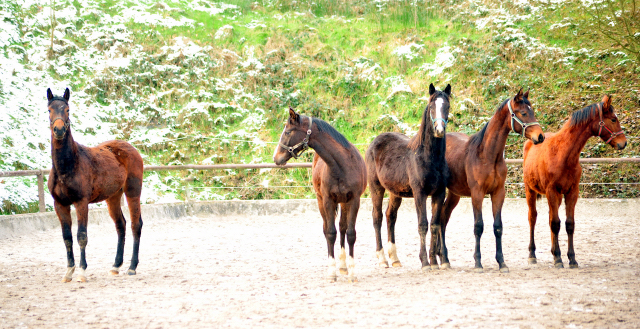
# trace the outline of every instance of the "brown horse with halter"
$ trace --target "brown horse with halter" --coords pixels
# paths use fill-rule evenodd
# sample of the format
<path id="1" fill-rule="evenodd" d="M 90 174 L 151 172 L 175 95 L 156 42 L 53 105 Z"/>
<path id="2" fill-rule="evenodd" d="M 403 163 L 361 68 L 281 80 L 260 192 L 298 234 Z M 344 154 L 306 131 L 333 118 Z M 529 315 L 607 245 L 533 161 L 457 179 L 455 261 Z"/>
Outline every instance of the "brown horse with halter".
<path id="1" fill-rule="evenodd" d="M 449 100 L 452 86 L 447 85 L 444 91 L 438 91 L 431 83 L 429 89 L 430 96 L 428 105 L 423 112 L 421 126 L 416 135 L 411 138 L 399 133 L 384 133 L 376 137 L 367 150 L 366 155 L 370 191 L 373 205 L 373 220 L 376 237 L 376 252 L 380 266 L 385 267 L 389 266 L 384 254 L 381 237 L 382 211 L 382 203 L 385 191 L 389 190 L 389 202 L 386 213 L 388 237 L 388 253 L 394 267 L 401 266 L 395 244 L 395 223 L 402 198 L 413 197 L 418 217 L 418 230 L 420 238 L 420 249 L 419 254 L 423 272 L 438 267 L 433 236 L 441 232 L 441 209 L 446 193 L 446 188 L 449 172 L 445 158 L 446 143 L 445 136 L 449 110 Z M 431 195 L 432 209 L 432 243 L 430 252 L 431 264 L 426 252 L 426 235 L 429 224 L 426 212 L 426 198 Z M 442 253 L 446 254 L 445 244 L 441 243 Z"/>
<path id="2" fill-rule="evenodd" d="M 444 216 L 443 237 L 446 231 L 446 226 L 453 210 L 459 202 L 461 196 L 471 196 L 474 219 L 475 251 L 474 255 L 476 272 L 484 272 L 481 262 L 480 241 L 484 226 L 482 215 L 482 203 L 485 195 L 489 194 L 491 198 L 494 221 L 493 226 L 496 239 L 496 259 L 499 265 L 500 272 L 508 273 L 508 268 L 504 262 L 501 239 L 503 227 L 501 217 L 501 211 L 505 196 L 505 184 L 507 169 L 504 159 L 504 151 L 508 134 L 512 131 L 531 140 L 536 144 L 542 143 L 544 139 L 543 131 L 537 122 L 531 104 L 528 99 L 529 92 L 523 93 L 521 88 L 515 97 L 507 99 L 499 105 L 494 115 L 481 131 L 471 136 L 461 133 L 448 133 L 446 137 L 447 141 L 446 158 L 451 175 L 448 186 L 449 191 L 444 206 Z M 450 263 L 446 255 L 440 255 L 442 264 Z"/>
<path id="3" fill-rule="evenodd" d="M 568 255 L 570 268 L 578 268 L 573 245 L 573 235 L 575 226 L 574 217 L 574 211 L 579 195 L 579 185 L 582 169 L 579 163 L 580 154 L 588 140 L 592 137 L 599 137 L 607 144 L 618 150 L 624 149 L 628 143 L 614 112 L 610 95 L 605 95 L 600 103 L 593 104 L 573 113 L 570 120 L 556 133 L 546 133 L 546 142 L 541 145 L 534 145 L 527 141 L 524 147 L 524 181 L 527 201 L 529 212 L 528 216 L 530 227 L 529 264 L 536 264 L 534 232 L 537 217 L 536 200 L 540 195 L 546 195 L 549 207 L 549 221 L 551 232 L 551 252 L 554 257 L 554 264 L 556 268 L 563 268 L 558 239 L 561 224 L 558 212 L 564 194 L 566 210 L 566 231 L 568 235 Z"/>
<path id="4" fill-rule="evenodd" d="M 70 128 L 69 109 L 70 90 L 66 88 L 63 97 L 55 96 L 47 89 L 48 106 L 51 134 L 52 166 L 48 181 L 48 187 L 54 200 L 54 207 L 59 219 L 66 248 L 68 266 L 62 282 L 70 282 L 75 269 L 75 262 L 73 252 L 71 205 L 75 206 L 78 224 L 77 239 L 81 251 L 80 266 L 77 282 L 86 282 L 85 271 L 87 267 L 85 252 L 87 243 L 88 205 L 106 200 L 109 212 L 115 224 L 118 236 L 117 253 L 111 274 L 117 275 L 123 262 L 123 254 L 126 222 L 121 209 L 121 196 L 125 193 L 131 216 L 131 227 L 134 239 L 133 253 L 128 274 L 135 275 L 138 262 L 139 243 L 142 225 L 140 202 L 143 174 L 143 161 L 137 150 L 127 142 L 115 140 L 102 143 L 95 147 L 86 147 L 75 142 Z"/>
<path id="5" fill-rule="evenodd" d="M 337 234 L 335 223 L 338 208 L 340 204 L 340 219 L 339 223 L 341 252 L 339 267 L 341 274 L 348 274 L 348 281 L 356 282 L 354 255 L 354 246 L 356 239 L 355 223 L 360 204 L 360 197 L 366 188 L 367 180 L 366 167 L 363 159 L 356 147 L 347 141 L 345 137 L 327 123 L 319 119 L 300 115 L 290 108 L 289 112 L 290 116 L 280 137 L 279 145 L 276 147 L 273 158 L 276 165 L 284 165 L 291 157 L 296 158 L 309 147 L 315 150 L 315 154 L 312 167 L 312 178 L 320 212 L 323 219 L 323 227 L 328 249 L 328 266 L 327 279 L 331 282 L 337 281 L 336 264 L 334 254 L 334 246 Z M 349 255 L 347 259 L 345 249 L 345 234 L 349 245 Z"/>

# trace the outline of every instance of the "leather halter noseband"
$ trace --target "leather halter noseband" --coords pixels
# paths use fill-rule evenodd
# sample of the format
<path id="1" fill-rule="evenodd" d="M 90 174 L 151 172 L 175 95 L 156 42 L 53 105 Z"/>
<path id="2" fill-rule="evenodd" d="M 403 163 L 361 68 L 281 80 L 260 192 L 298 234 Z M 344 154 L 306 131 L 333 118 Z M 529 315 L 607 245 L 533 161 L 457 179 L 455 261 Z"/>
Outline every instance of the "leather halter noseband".
<path id="1" fill-rule="evenodd" d="M 312 118 L 313 117 L 309 116 L 309 124 L 307 132 L 307 134 L 303 140 L 299 143 L 293 146 L 288 146 L 280 142 L 279 144 L 282 148 L 286 150 L 296 159 L 309 148 L 308 144 L 311 133 L 312 122 Z M 293 151 L 296 149 L 301 146 L 302 146 L 302 148 L 297 154 Z"/>
<path id="2" fill-rule="evenodd" d="M 64 123 L 64 129 L 67 130 L 69 128 L 70 124 L 70 120 L 68 117 L 66 121 L 61 117 L 56 117 L 52 120 L 50 120 L 50 126 L 54 126 L 52 125 L 58 120 L 62 120 Z"/>
<path id="3" fill-rule="evenodd" d="M 598 136 L 602 138 L 601 133 L 603 128 L 607 130 L 610 134 L 610 138 L 604 143 L 608 144 L 616 137 L 619 135 L 624 134 L 623 130 L 622 129 L 618 132 L 614 132 L 609 129 L 605 124 L 602 117 L 602 107 L 599 107 L 599 120 L 600 118 Z"/>
<path id="4" fill-rule="evenodd" d="M 511 105 L 510 106 L 511 100 L 510 100 L 506 103 L 508 103 L 508 107 L 511 117 L 511 123 L 512 131 L 517 134 L 515 130 L 514 124 L 514 120 L 520 124 L 522 128 L 521 134 L 524 138 L 525 136 L 526 128 L 530 126 L 532 126 L 536 125 L 540 126 L 541 125 L 537 122 L 533 122 L 525 123 L 518 118 L 513 111 Z"/>

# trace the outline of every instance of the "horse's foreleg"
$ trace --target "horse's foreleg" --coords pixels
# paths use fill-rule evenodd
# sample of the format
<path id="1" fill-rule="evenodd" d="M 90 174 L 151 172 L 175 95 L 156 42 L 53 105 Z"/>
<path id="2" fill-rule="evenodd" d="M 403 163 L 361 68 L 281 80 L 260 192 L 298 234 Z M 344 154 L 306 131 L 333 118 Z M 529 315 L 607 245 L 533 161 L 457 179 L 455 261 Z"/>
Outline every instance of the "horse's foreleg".
<path id="1" fill-rule="evenodd" d="M 482 215 L 482 204 L 484 196 L 484 192 L 479 189 L 471 190 L 472 198 L 472 206 L 474 218 L 474 225 L 475 247 L 474 255 L 475 265 L 474 271 L 478 273 L 483 273 L 483 268 L 481 262 L 481 257 L 480 242 L 483 231 L 484 225 Z"/>
<path id="2" fill-rule="evenodd" d="M 347 227 L 346 235 L 349 246 L 349 255 L 347 259 L 348 273 L 348 280 L 351 282 L 357 282 L 357 279 L 355 275 L 355 271 L 354 248 L 356 240 L 356 233 L 355 226 L 358 212 L 360 204 L 360 199 L 359 197 L 352 201 L 352 204 L 348 205 L 343 211 L 348 214 Z"/>
<path id="3" fill-rule="evenodd" d="M 121 207 L 121 199 L 122 193 L 118 193 L 106 200 L 110 217 L 111 217 L 115 224 L 118 237 L 117 250 L 114 264 L 112 270 L 110 270 L 110 274 L 115 275 L 119 275 L 119 269 L 123 263 L 123 255 L 125 239 L 126 229 L 126 221 L 123 215 Z"/>
<path id="4" fill-rule="evenodd" d="M 431 233 L 430 255 L 431 269 L 438 269 L 438 263 L 436 258 L 436 254 L 440 255 L 442 268 L 450 268 L 446 247 L 443 231 L 442 219 L 443 213 L 443 207 L 446 191 L 443 186 L 442 191 L 437 191 L 431 196 L 432 206 Z"/>
<path id="5" fill-rule="evenodd" d="M 389 266 L 384 253 L 381 237 L 381 229 L 383 217 L 382 208 L 382 203 L 384 194 L 384 190 L 380 185 L 375 182 L 371 182 L 369 183 L 373 209 L 372 214 L 374 230 L 374 234 L 376 239 L 376 254 L 378 261 L 380 267 L 388 268 Z"/>
<path id="6" fill-rule="evenodd" d="M 71 281 L 73 274 L 75 270 L 75 263 L 73 251 L 73 240 L 71 228 L 72 224 L 72 221 L 70 213 L 70 206 L 63 206 L 56 201 L 54 201 L 54 208 L 57 215 L 61 224 L 62 234 L 64 242 L 66 248 L 67 258 L 67 264 L 68 264 L 66 272 L 61 281 L 66 283 Z"/>
<path id="7" fill-rule="evenodd" d="M 493 226 L 494 230 L 494 234 L 496 241 L 496 260 L 498 263 L 500 272 L 508 274 L 509 270 L 505 263 L 502 248 L 502 240 L 503 226 L 501 218 L 501 210 L 503 205 L 506 192 L 503 185 L 501 188 L 496 191 L 491 195 L 492 207 L 492 211 L 494 218 L 494 222 Z"/>
<path id="8" fill-rule="evenodd" d="M 79 282 L 86 282 L 87 280 L 85 275 L 85 271 L 87 267 L 86 256 L 86 248 L 88 241 L 87 229 L 88 219 L 88 202 L 83 200 L 75 204 L 76 209 L 78 226 L 77 235 L 77 241 L 79 245 L 81 253 L 79 272 L 76 280 Z"/>
<path id="9" fill-rule="evenodd" d="M 566 218 L 566 229 L 568 236 L 568 251 L 567 255 L 569 259 L 570 263 L 570 268 L 578 268 L 578 264 L 575 258 L 575 255 L 573 243 L 573 237 L 575 225 L 574 216 L 575 208 L 579 195 L 579 191 L 577 183 L 565 196 Z"/>
<path id="10" fill-rule="evenodd" d="M 546 191 L 546 196 L 548 201 L 549 207 L 549 221 L 551 232 L 551 252 L 554 257 L 554 266 L 557 268 L 564 268 L 563 263 L 561 257 L 561 250 L 560 252 L 558 237 L 560 229 L 561 223 L 558 212 L 561 201 L 561 196 L 558 192 L 551 188 Z"/>
<path id="11" fill-rule="evenodd" d="M 397 213 L 402 201 L 401 197 L 390 194 L 388 207 L 386 214 L 387 219 L 388 241 L 388 254 L 391 261 L 393 267 L 402 267 L 401 263 L 397 255 L 397 250 L 395 242 L 395 226 L 397 219 Z"/>
<path id="12" fill-rule="evenodd" d="M 126 196 L 128 206 L 130 211 L 131 228 L 133 237 L 133 249 L 130 267 L 127 272 L 128 275 L 135 275 L 136 273 L 137 266 L 139 262 L 139 251 L 141 232 L 142 227 L 143 223 L 141 216 L 140 199 L 140 196 Z"/>
<path id="13" fill-rule="evenodd" d="M 339 266 L 338 266 L 340 274 L 344 275 L 348 274 L 348 270 L 346 260 L 345 240 L 345 236 L 347 231 L 347 219 L 349 210 L 349 206 L 345 204 L 340 204 L 340 219 L 339 223 L 340 239 L 340 245 L 341 247 L 339 259 Z"/>
<path id="14" fill-rule="evenodd" d="M 421 261 L 422 269 L 423 272 L 427 272 L 431 269 L 430 267 L 429 258 L 426 251 L 426 235 L 428 231 L 429 225 L 426 213 L 426 195 L 424 195 L 415 189 L 414 190 L 414 200 L 416 208 L 418 220 L 418 229 L 420 240 L 420 244 L 419 257 Z"/>
<path id="15" fill-rule="evenodd" d="M 535 253 L 536 248 L 535 244 L 534 235 L 537 218 L 536 200 L 538 195 L 538 193 L 533 190 L 527 188 L 525 191 L 526 195 L 526 200 L 529 208 L 528 217 L 530 228 L 530 239 L 529 252 L 530 252 L 528 260 L 529 264 L 537 264 L 537 259 Z"/>
<path id="16" fill-rule="evenodd" d="M 326 279 L 331 282 L 335 282 L 337 278 L 336 271 L 336 265 L 334 253 L 334 247 L 337 235 L 335 224 L 335 220 L 337 207 L 336 203 L 327 197 L 322 199 L 322 207 L 324 208 L 323 227 L 324 234 L 327 242 L 328 252 L 328 266 Z M 319 201 L 320 203 L 320 197 L 318 197 Z"/>

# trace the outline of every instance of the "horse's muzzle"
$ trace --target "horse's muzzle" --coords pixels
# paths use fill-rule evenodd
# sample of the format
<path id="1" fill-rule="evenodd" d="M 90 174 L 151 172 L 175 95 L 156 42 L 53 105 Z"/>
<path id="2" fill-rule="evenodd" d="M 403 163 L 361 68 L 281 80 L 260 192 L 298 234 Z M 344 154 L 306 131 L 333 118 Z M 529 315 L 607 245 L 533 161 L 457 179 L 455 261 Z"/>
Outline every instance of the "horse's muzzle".
<path id="1" fill-rule="evenodd" d="M 66 131 L 65 127 L 55 127 L 54 125 L 53 130 L 53 136 L 56 140 L 60 140 L 64 139 L 64 138 Z"/>
<path id="2" fill-rule="evenodd" d="M 627 142 L 625 139 L 624 143 L 616 143 L 616 146 L 617 150 L 622 150 L 627 146 Z"/>
<path id="3" fill-rule="evenodd" d="M 539 134 L 538 138 L 536 139 L 532 139 L 532 140 L 535 145 L 539 144 L 543 142 L 545 138 L 543 134 Z"/>

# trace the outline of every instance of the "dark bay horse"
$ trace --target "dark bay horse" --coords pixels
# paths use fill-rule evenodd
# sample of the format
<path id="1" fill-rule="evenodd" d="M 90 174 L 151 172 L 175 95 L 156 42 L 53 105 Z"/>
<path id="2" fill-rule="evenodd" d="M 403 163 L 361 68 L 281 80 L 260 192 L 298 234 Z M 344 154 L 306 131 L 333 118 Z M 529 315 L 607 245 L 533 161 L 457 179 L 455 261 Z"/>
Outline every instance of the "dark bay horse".
<path id="1" fill-rule="evenodd" d="M 449 172 L 445 158 L 445 136 L 449 110 L 449 99 L 451 92 L 451 86 L 447 85 L 444 91 L 439 91 L 430 83 L 429 90 L 430 95 L 429 102 L 423 113 L 421 125 L 416 135 L 411 138 L 399 133 L 384 133 L 376 137 L 366 152 L 366 162 L 368 171 L 369 185 L 373 206 L 373 220 L 376 237 L 376 252 L 380 266 L 389 267 L 385 257 L 381 239 L 382 205 L 385 190 L 389 190 L 389 202 L 386 213 L 388 237 L 388 253 L 394 267 L 401 266 L 396 250 L 394 229 L 398 211 L 403 198 L 414 198 L 418 221 L 418 230 L 421 242 L 419 256 L 424 272 L 431 269 L 426 250 L 426 235 L 429 224 L 426 212 L 426 198 L 431 195 L 432 207 L 432 236 L 440 232 L 440 221 L 441 208 L 444 201 Z M 430 254 L 431 266 L 437 267 L 434 244 L 436 240 L 432 239 Z M 446 248 L 443 242 L 442 247 L 446 255 Z"/>
<path id="2" fill-rule="evenodd" d="M 626 147 L 627 141 L 611 104 L 611 96 L 605 95 L 600 103 L 593 104 L 573 113 L 570 120 L 556 133 L 546 133 L 546 143 L 539 145 L 534 145 L 527 140 L 524 147 L 524 180 L 527 203 L 529 207 L 528 217 L 530 226 L 529 264 L 536 264 L 534 232 L 537 217 L 536 200 L 540 195 L 546 195 L 549 207 L 549 221 L 551 232 L 551 252 L 554 257 L 554 264 L 556 268 L 563 268 L 558 239 L 561 224 L 558 212 L 564 194 L 566 210 L 566 229 L 568 236 L 568 251 L 567 255 L 570 261 L 570 268 L 578 268 L 573 245 L 574 221 L 574 211 L 579 195 L 579 185 L 582 169 L 579 163 L 580 154 L 589 138 L 597 136 L 617 150 L 621 150 Z"/>
<path id="3" fill-rule="evenodd" d="M 114 221 L 118 236 L 117 253 L 111 274 L 117 275 L 123 262 L 123 254 L 126 222 L 121 209 L 121 197 L 124 192 L 130 210 L 131 224 L 134 240 L 133 253 L 128 274 L 135 275 L 138 262 L 139 243 L 142 225 L 140 202 L 143 174 L 143 161 L 136 149 L 127 142 L 115 140 L 106 142 L 94 147 L 86 147 L 75 142 L 72 136 L 69 117 L 69 105 L 70 91 L 66 88 L 63 97 L 55 96 L 47 89 L 48 106 L 51 134 L 52 166 L 48 181 L 48 187 L 54 200 L 54 207 L 61 224 L 62 233 L 67 252 L 68 267 L 62 281 L 70 282 L 75 269 L 75 262 L 73 253 L 71 206 L 75 206 L 78 224 L 77 239 L 81 252 L 80 267 L 77 281 L 86 282 L 85 271 L 87 267 L 85 249 L 87 244 L 88 204 L 106 201 L 110 215 Z"/>
<path id="4" fill-rule="evenodd" d="M 355 225 L 360 203 L 360 197 L 366 188 L 367 180 L 365 163 L 357 148 L 347 141 L 345 137 L 327 123 L 319 119 L 300 115 L 293 110 L 289 109 L 290 116 L 285 126 L 278 145 L 275 150 L 273 158 L 276 165 L 284 165 L 292 157 L 296 158 L 309 147 L 315 150 L 312 171 L 313 184 L 317 197 L 318 205 L 323 221 L 323 229 L 328 249 L 328 266 L 327 279 L 331 282 L 337 281 L 336 264 L 334 254 L 334 246 L 337 234 L 335 220 L 340 204 L 340 219 L 339 223 L 341 252 L 339 267 L 341 274 L 348 274 L 348 281 L 356 282 L 354 255 L 354 246 L 356 239 Z M 345 249 L 345 234 L 349 245 L 349 255 L 347 259 Z"/>
<path id="5" fill-rule="evenodd" d="M 531 140 L 536 144 L 542 143 L 544 139 L 543 131 L 537 122 L 531 104 L 528 99 L 529 92 L 523 93 L 521 88 L 515 97 L 507 99 L 499 105 L 494 115 L 481 131 L 471 136 L 461 133 L 448 133 L 446 137 L 447 141 L 446 159 L 450 169 L 451 177 L 447 186 L 449 191 L 444 206 L 444 216 L 443 237 L 452 212 L 458 203 L 461 196 L 471 196 L 474 219 L 475 250 L 474 255 L 476 272 L 482 272 L 480 245 L 480 241 L 484 226 L 482 215 L 482 203 L 485 195 L 489 194 L 491 198 L 494 221 L 494 234 L 496 238 L 496 259 L 499 265 L 500 272 L 508 273 L 508 268 L 504 261 L 501 242 L 502 230 L 501 210 L 505 196 L 505 181 L 507 173 L 507 168 L 504 159 L 504 151 L 508 134 L 512 131 Z M 440 255 L 442 264 L 450 263 L 446 255 Z"/>

